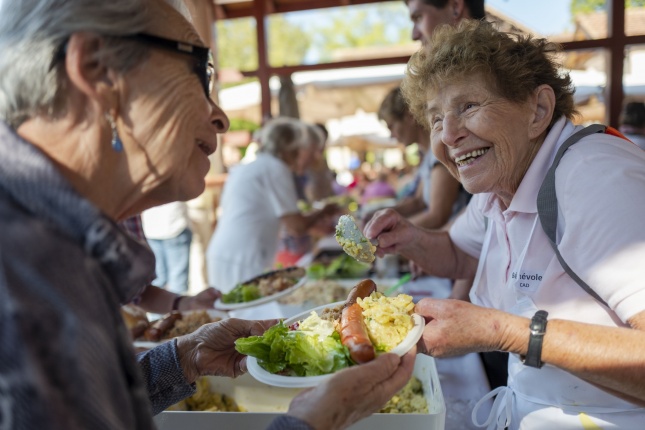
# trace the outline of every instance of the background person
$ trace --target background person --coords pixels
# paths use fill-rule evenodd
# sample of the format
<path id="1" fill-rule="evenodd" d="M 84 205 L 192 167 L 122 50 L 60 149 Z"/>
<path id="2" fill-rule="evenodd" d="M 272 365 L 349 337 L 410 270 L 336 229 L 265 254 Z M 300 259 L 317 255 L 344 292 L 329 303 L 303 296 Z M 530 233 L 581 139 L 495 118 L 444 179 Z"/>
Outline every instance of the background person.
<path id="1" fill-rule="evenodd" d="M 305 215 L 301 214 L 297 205 L 298 198 L 293 173 L 301 173 L 305 156 L 312 151 L 306 128 L 300 121 L 290 118 L 277 118 L 266 123 L 261 134 L 261 148 L 255 161 L 232 168 L 224 188 L 220 204 L 222 212 L 207 251 L 207 260 L 209 284 L 226 293 L 240 282 L 247 280 L 272 268 L 278 248 L 279 230 L 283 228 L 292 236 L 299 237 L 318 222 L 336 211 L 336 206 L 331 204 Z"/>
<path id="2" fill-rule="evenodd" d="M 456 25 L 465 19 L 483 20 L 485 16 L 485 0 L 406 0 L 410 18 L 413 23 L 412 39 L 421 41 L 423 45 L 427 44 L 436 28 L 442 25 Z M 494 352 L 482 352 L 480 355 L 484 364 L 490 386 L 495 387 L 506 385 L 508 353 Z M 456 279 L 452 286 L 450 297 L 462 300 L 467 300 L 473 279 Z M 479 232 L 483 237 L 484 226 L 479 227 Z"/>
<path id="3" fill-rule="evenodd" d="M 172 311 L 185 311 L 207 309 L 213 309 L 215 300 L 219 298 L 221 294 L 217 289 L 210 287 L 204 289 L 198 293 L 193 295 L 185 295 L 172 292 L 147 282 L 140 292 L 132 298 L 131 303 L 141 308 L 147 312 L 162 314 L 168 313 Z M 136 215 L 123 220 L 118 223 L 119 227 L 139 242 L 147 245 L 147 241 L 143 229 L 140 215 Z M 152 274 L 153 279 L 156 274 Z"/>
<path id="4" fill-rule="evenodd" d="M 299 153 L 293 177 L 295 183 L 298 202 L 302 212 L 305 215 L 311 211 L 314 196 L 330 196 L 327 191 L 331 192 L 331 183 L 328 176 L 324 174 L 329 172 L 323 153 L 326 136 L 317 125 L 304 122 L 306 144 Z M 299 235 L 294 234 L 293 229 L 289 230 L 286 225 L 281 225 L 278 246 L 278 250 L 275 257 L 275 265 L 285 267 L 294 266 L 302 256 L 311 251 L 316 236 L 322 236 L 332 234 L 335 230 L 335 224 L 332 219 L 326 217 L 321 219 Z M 312 169 L 316 164 L 318 172 L 323 174 L 312 174 Z M 327 168 L 321 172 L 321 168 Z M 301 205 L 308 208 L 304 209 Z"/>
<path id="5" fill-rule="evenodd" d="M 470 19 L 481 20 L 485 18 L 484 0 L 406 0 L 410 18 L 413 24 L 412 39 L 421 41 L 424 45 L 429 42 L 435 29 L 442 24 L 455 25 L 465 19 Z"/>
<path id="6" fill-rule="evenodd" d="M 417 122 L 407 107 L 399 88 L 394 88 L 386 97 L 380 106 L 378 115 L 386 124 L 391 133 L 392 137 L 407 146 L 417 142 L 421 156 L 421 162 L 418 167 L 419 183 L 414 196 L 406 198 L 392 208 L 402 215 L 409 218 L 413 224 L 426 228 L 438 228 L 446 224 L 452 216 L 458 213 L 466 204 L 470 195 L 464 191 L 461 185 L 433 155 L 430 150 L 430 137 L 428 131 Z M 365 223 L 374 213 L 364 216 Z"/>
<path id="7" fill-rule="evenodd" d="M 645 306 L 644 267 L 635 263 L 645 258 L 645 231 L 639 227 L 645 203 L 640 197 L 645 186 L 645 153 L 628 141 L 611 134 L 591 134 L 567 150 L 555 173 L 555 190 L 558 197 L 558 248 L 564 260 L 592 289 L 600 301 L 580 286 L 562 267 L 541 226 L 536 207 L 537 194 L 557 149 L 580 129 L 569 120 L 574 113 L 572 82 L 554 59 L 558 47 L 544 40 L 496 32 L 488 22 L 462 22 L 457 29 L 445 25 L 434 34 L 428 48 L 412 57 L 403 86 L 414 115 L 430 127 L 432 152 L 474 196 L 464 216 L 459 217 L 449 232 L 417 229 L 391 209 L 378 213 L 366 228 L 367 238 L 379 238 L 379 253 L 399 252 L 418 263 L 429 273 L 454 277 L 477 274 L 470 296 L 473 304 L 452 300 L 423 299 L 415 308 L 428 322 L 423 339 L 429 354 L 440 357 L 474 351 L 509 350 L 509 386 L 489 393 L 497 396 L 492 416 L 483 424 L 497 429 L 580 428 L 638 428 L 645 417 L 645 371 Z M 548 325 L 541 324 L 528 328 L 540 310 L 548 311 Z M 488 218 L 486 238 L 481 240 L 480 228 Z M 595 180 L 599 172 L 606 172 L 601 183 Z"/>
<path id="8" fill-rule="evenodd" d="M 630 102 L 626 104 L 621 116 L 621 123 L 619 129 L 626 137 L 637 145 L 642 149 L 645 149 L 645 103 L 641 102 Z"/>
<path id="9" fill-rule="evenodd" d="M 213 74 L 208 72 L 208 52 L 192 26 L 174 9 L 161 0 L 115 0 L 105 4 L 91 0 L 0 2 L 0 157 L 0 221 L 4 232 L 0 237 L 0 328 L 0 372 L 2 384 L 2 427 L 10 428 L 49 429 L 71 428 L 153 429 L 152 415 L 195 392 L 195 377 L 210 374 L 235 377 L 245 370 L 245 358 L 234 351 L 233 342 L 239 337 L 260 334 L 275 321 L 254 322 L 232 319 L 204 326 L 193 334 L 169 342 L 135 357 L 118 308 L 134 296 L 153 273 L 154 257 L 148 248 L 123 232 L 115 223 L 156 204 L 192 198 L 202 192 L 216 135 L 228 130 L 228 118 L 209 98 Z M 389 353 L 364 367 L 351 368 L 297 399 L 289 417 L 278 418 L 272 429 L 302 428 L 304 422 L 343 428 L 374 411 L 405 384 L 411 375 L 414 352 L 402 359 Z M 334 400 L 353 392 L 361 397 L 361 403 L 339 403 Z M 320 415 L 320 397 L 326 400 L 328 417 Z M 192 46 L 193 55 L 170 46 Z"/>
<path id="10" fill-rule="evenodd" d="M 155 272 L 156 276 L 152 284 L 178 294 L 184 294 L 188 291 L 190 252 L 192 235 L 186 202 L 172 202 L 145 210 L 141 213 L 143 231 L 150 247 L 155 255 Z"/>

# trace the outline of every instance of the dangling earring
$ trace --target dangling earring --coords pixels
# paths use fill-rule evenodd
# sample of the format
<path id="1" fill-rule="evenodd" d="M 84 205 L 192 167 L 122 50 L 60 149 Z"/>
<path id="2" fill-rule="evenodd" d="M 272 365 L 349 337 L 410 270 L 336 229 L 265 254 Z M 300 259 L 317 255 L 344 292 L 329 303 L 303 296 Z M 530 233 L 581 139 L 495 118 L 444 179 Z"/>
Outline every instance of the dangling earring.
<path id="1" fill-rule="evenodd" d="M 112 138 L 111 143 L 112 147 L 115 152 L 123 152 L 123 144 L 119 136 L 114 119 L 111 113 L 107 112 L 105 115 L 108 122 L 110 126 L 112 134 Z"/>

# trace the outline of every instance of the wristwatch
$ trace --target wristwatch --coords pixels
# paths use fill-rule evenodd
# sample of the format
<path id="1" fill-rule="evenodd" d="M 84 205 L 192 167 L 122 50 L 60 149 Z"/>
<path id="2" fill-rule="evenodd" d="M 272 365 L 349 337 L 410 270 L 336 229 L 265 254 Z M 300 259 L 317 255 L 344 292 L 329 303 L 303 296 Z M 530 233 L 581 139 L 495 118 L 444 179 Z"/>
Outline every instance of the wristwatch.
<path id="1" fill-rule="evenodd" d="M 546 331 L 548 312 L 539 309 L 533 317 L 529 326 L 530 332 L 528 349 L 526 356 L 521 357 L 524 365 L 537 368 L 541 368 L 543 364 L 541 360 L 541 355 L 543 339 Z"/>

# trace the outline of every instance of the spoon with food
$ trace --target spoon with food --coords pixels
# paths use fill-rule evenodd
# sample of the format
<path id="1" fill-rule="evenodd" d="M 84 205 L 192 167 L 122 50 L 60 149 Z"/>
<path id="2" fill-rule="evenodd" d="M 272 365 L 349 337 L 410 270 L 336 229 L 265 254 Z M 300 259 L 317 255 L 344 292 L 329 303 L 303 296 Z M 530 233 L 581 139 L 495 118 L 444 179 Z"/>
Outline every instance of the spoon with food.
<path id="1" fill-rule="evenodd" d="M 358 227 L 354 218 L 350 215 L 342 215 L 339 219 L 336 229 L 335 237 L 338 242 L 346 253 L 358 261 L 366 263 L 372 263 L 375 259 L 375 254 L 377 243 L 366 238 Z"/>

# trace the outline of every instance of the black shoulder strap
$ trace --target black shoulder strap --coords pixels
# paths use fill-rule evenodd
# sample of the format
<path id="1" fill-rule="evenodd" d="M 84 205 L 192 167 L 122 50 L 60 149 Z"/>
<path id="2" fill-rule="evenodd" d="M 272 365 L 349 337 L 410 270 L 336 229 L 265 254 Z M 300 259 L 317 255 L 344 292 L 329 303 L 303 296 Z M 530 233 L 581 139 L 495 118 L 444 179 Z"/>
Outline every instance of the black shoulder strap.
<path id="1" fill-rule="evenodd" d="M 555 171 L 562 157 L 567 149 L 582 138 L 595 133 L 605 133 L 606 128 L 604 125 L 594 124 L 579 131 L 568 138 L 562 145 L 557 152 L 553 163 L 549 169 L 538 193 L 537 202 L 538 215 L 543 229 L 546 234 L 553 249 L 561 265 L 567 274 L 575 281 L 589 294 L 606 307 L 606 303 L 602 300 L 598 294 L 573 272 L 563 258 L 558 249 L 556 241 L 557 222 L 558 212 L 558 205 L 555 187 Z"/>

